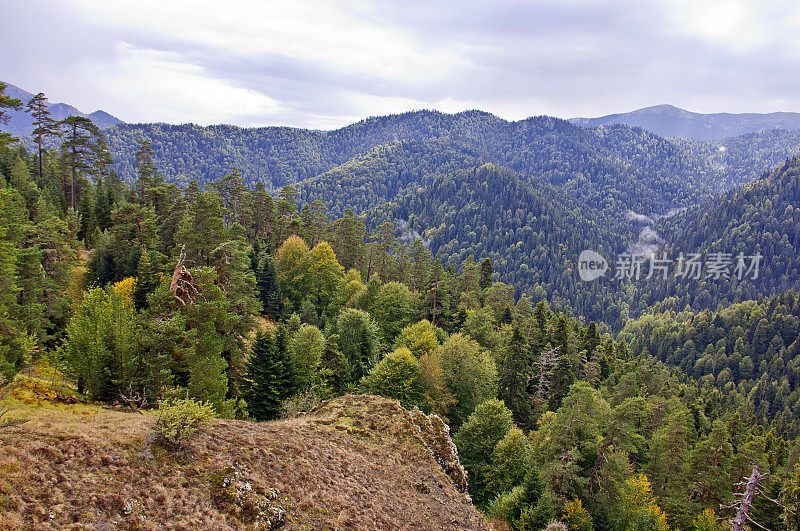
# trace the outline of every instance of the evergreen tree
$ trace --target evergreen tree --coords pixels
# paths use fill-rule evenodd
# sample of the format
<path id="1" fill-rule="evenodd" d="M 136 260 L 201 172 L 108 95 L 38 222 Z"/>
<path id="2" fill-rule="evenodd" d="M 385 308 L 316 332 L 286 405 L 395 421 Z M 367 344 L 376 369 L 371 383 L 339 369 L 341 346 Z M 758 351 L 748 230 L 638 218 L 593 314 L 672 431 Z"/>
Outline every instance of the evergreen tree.
<path id="1" fill-rule="evenodd" d="M 480 269 L 480 279 L 479 284 L 481 289 L 485 290 L 492 286 L 492 278 L 493 270 L 492 266 L 491 259 L 487 257 L 482 263 Z"/>
<path id="2" fill-rule="evenodd" d="M 272 257 L 267 253 L 262 253 L 258 265 L 256 276 L 257 286 L 259 297 L 264 313 L 272 319 L 276 320 L 280 318 L 282 311 L 282 299 L 273 261 Z"/>
<path id="3" fill-rule="evenodd" d="M 250 354 L 245 366 L 244 387 L 243 397 L 247 404 L 247 410 L 250 416 L 257 420 L 270 420 L 278 417 L 281 410 L 282 401 L 292 394 L 293 390 L 291 370 L 289 362 L 279 348 L 277 335 L 270 333 L 259 333 L 253 343 Z"/>
<path id="4" fill-rule="evenodd" d="M 366 230 L 363 221 L 355 217 L 351 209 L 346 209 L 343 216 L 335 221 L 333 225 L 333 246 L 338 259 L 345 270 L 347 270 L 359 267 L 359 261 L 362 257 L 364 244 L 364 237 Z"/>
<path id="5" fill-rule="evenodd" d="M 155 183 L 157 176 L 157 171 L 154 162 L 155 153 L 152 148 L 149 140 L 143 140 L 138 142 L 138 146 L 135 155 L 135 159 L 136 181 L 134 187 L 139 204 L 146 205 L 149 190 Z"/>
<path id="6" fill-rule="evenodd" d="M 22 106 L 21 100 L 9 96 L 5 94 L 6 84 L 0 81 L 0 125 L 8 123 L 9 115 L 7 109 L 20 110 Z M 19 140 L 8 133 L 0 132 L 0 147 L 3 147 L 10 143 Z"/>
<path id="7" fill-rule="evenodd" d="M 145 251 L 139 259 L 136 281 L 133 297 L 135 308 L 140 311 L 149 307 L 147 299 L 147 296 L 155 291 L 159 284 L 156 274 L 156 269 L 152 259 L 151 254 Z"/>
<path id="8" fill-rule="evenodd" d="M 506 351 L 502 362 L 498 368 L 498 396 L 512 412 L 517 425 L 527 430 L 532 429 L 533 425 L 531 398 L 528 392 L 528 385 L 532 376 L 530 358 L 521 333 L 518 327 L 514 327 L 511 339 Z"/>
<path id="9" fill-rule="evenodd" d="M 43 156 L 44 152 L 43 143 L 46 138 L 57 136 L 61 136 L 61 131 L 55 120 L 52 119 L 44 93 L 41 92 L 37 94 L 27 103 L 26 112 L 30 113 L 33 118 L 33 124 L 34 128 L 31 134 L 36 139 L 38 152 L 38 174 L 40 181 L 43 176 Z"/>
<path id="10" fill-rule="evenodd" d="M 64 129 L 64 141 L 61 146 L 71 172 L 70 203 L 74 211 L 76 207 L 76 179 L 78 172 L 87 172 L 91 170 L 97 138 L 101 136 L 99 129 L 87 118 L 79 116 L 69 116 L 57 124 Z"/>

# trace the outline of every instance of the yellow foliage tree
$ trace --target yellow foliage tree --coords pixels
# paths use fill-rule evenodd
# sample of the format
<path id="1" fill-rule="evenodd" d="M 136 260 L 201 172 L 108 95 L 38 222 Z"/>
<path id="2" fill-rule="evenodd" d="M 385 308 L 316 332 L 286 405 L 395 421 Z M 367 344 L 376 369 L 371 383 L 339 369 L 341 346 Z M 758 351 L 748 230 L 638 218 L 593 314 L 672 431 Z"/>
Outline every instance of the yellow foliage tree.
<path id="1" fill-rule="evenodd" d="M 136 283 L 136 278 L 132 277 L 128 277 L 112 285 L 114 295 L 115 295 L 120 303 L 133 305 L 133 294 Z"/>
<path id="2" fill-rule="evenodd" d="M 286 293 L 288 293 L 298 308 L 302 298 L 303 282 L 304 278 L 303 271 L 303 265 L 306 254 L 309 253 L 309 247 L 303 239 L 295 235 L 290 235 L 283 243 L 277 251 L 276 263 L 277 275 L 280 282 Z"/>
<path id="3" fill-rule="evenodd" d="M 724 531 L 728 528 L 722 524 L 720 520 L 712 509 L 705 509 L 694 518 L 692 522 L 692 531 Z"/>
<path id="4" fill-rule="evenodd" d="M 396 339 L 394 344 L 395 348 L 404 347 L 408 348 L 414 356 L 419 359 L 425 354 L 432 352 L 439 344 L 438 338 L 435 328 L 426 318 L 411 325 L 404 327 Z"/>
<path id="5" fill-rule="evenodd" d="M 563 509 L 562 518 L 562 522 L 568 526 L 569 531 L 587 531 L 592 529 L 592 519 L 590 514 L 586 508 L 582 505 L 582 502 L 579 498 L 566 504 Z"/>
<path id="6" fill-rule="evenodd" d="M 626 528 L 649 529 L 656 531 L 669 531 L 665 513 L 657 504 L 657 498 L 653 495 L 651 484 L 646 475 L 640 474 L 627 479 L 622 498 L 622 507 L 625 512 Z"/>

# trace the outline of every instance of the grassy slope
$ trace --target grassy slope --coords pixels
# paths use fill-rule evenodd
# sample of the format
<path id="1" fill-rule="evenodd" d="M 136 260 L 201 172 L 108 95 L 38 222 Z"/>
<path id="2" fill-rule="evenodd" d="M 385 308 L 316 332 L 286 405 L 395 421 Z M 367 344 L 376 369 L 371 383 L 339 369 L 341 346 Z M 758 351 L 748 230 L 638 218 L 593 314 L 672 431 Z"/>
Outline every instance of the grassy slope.
<path id="1" fill-rule="evenodd" d="M 225 471 L 236 470 L 240 481 L 251 484 L 255 493 L 274 491 L 288 518 L 282 529 L 488 529 L 492 528 L 425 449 L 408 414 L 397 402 L 375 397 L 349 395 L 328 402 L 306 417 L 267 423 L 215 420 L 184 454 L 169 453 L 151 443 L 150 416 L 118 412 L 90 406 L 45 404 L 20 411 L 29 422 L 0 431 L 0 528 L 65 529 L 251 529 L 254 524 L 219 502 L 213 482 Z"/>

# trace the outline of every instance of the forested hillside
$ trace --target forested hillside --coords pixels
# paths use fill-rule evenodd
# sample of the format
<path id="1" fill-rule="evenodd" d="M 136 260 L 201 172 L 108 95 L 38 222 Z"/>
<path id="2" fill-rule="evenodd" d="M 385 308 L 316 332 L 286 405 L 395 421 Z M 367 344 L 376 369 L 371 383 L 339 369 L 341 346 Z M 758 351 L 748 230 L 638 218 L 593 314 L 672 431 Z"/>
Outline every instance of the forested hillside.
<path id="1" fill-rule="evenodd" d="M 773 297 L 733 304 L 715 311 L 681 312 L 668 311 L 648 314 L 627 323 L 620 336 L 630 342 L 631 351 L 648 353 L 671 366 L 680 367 L 683 372 L 719 388 L 721 394 L 716 401 L 736 404 L 764 426 L 774 425 L 777 429 L 797 436 L 800 432 L 800 322 L 800 303 L 797 292 L 790 291 Z"/>
<path id="2" fill-rule="evenodd" d="M 723 141 L 729 150 L 720 161 L 719 143 L 668 141 L 642 130 L 620 125 L 588 130 L 555 118 L 538 117 L 516 122 L 508 122 L 487 113 L 473 111 L 450 115 L 428 110 L 405 114 L 372 118 L 338 130 L 327 132 L 285 128 L 244 129 L 231 126 L 211 126 L 150 124 L 122 125 L 107 131 L 110 150 L 120 176 L 129 181 L 134 174 L 135 152 L 139 141 L 150 140 L 160 170 L 168 181 L 184 186 L 192 179 L 202 184 L 221 177 L 237 167 L 250 187 L 259 181 L 274 189 L 322 174 L 378 146 L 397 141 L 410 140 L 420 142 L 448 141 L 440 144 L 470 149 L 481 161 L 502 165 L 529 177 L 547 180 L 579 195 L 595 207 L 630 208 L 648 214 L 665 212 L 673 208 L 696 203 L 716 191 L 749 181 L 782 160 L 797 147 L 797 132 L 767 132 Z M 738 146 L 755 146 L 752 154 Z"/>
<path id="3" fill-rule="evenodd" d="M 233 168 L 203 186 L 192 180 L 182 188 L 164 178 L 155 149 L 145 140 L 137 142 L 131 183 L 118 179 L 106 137 L 87 120 L 64 121 L 64 148 L 29 152 L 0 135 L 0 433 L 20 438 L 26 410 L 34 418 L 53 403 L 147 411 L 163 429 L 138 445 L 167 464 L 192 445 L 162 425 L 175 415 L 254 422 L 301 416 L 334 425 L 327 434 L 351 445 L 351 434 L 365 437 L 358 447 L 387 443 L 363 417 L 332 412 L 329 400 L 357 392 L 394 399 L 391 416 L 426 417 L 425 429 L 453 436 L 466 477 L 447 442 L 430 450 L 457 489 L 467 489 L 478 508 L 517 529 L 538 531 L 556 521 L 577 529 L 717 529 L 719 517 L 731 517 L 739 480 L 756 466 L 768 474 L 749 515 L 766 527 L 798 529 L 798 307 L 796 289 L 800 161 L 793 159 L 751 185 L 713 197 L 713 178 L 681 179 L 694 163 L 674 144 L 625 126 L 588 131 L 549 117 L 508 124 L 481 113 L 422 113 L 364 121 L 351 127 L 339 146 L 363 153 L 275 194 Z M 650 242 L 668 251 L 764 254 L 758 277 L 578 280 L 576 258 L 583 247 L 600 251 L 611 260 L 639 238 L 640 221 L 626 221 L 626 211 L 659 212 L 674 204 L 688 209 L 653 225 L 667 243 Z M 16 493 L 14 476 L 0 478 L 3 519 L 45 518 Z M 299 161 L 311 152 L 291 134 L 323 139 L 327 134 L 283 130 Z M 194 449 L 236 448 L 237 436 L 200 439 Z M 455 138 L 396 140 L 391 135 L 434 136 L 450 130 L 454 119 L 464 126 Z M 299 506 L 307 517 L 330 503 L 304 497 Z M 502 144 L 485 130 L 514 126 Z M 319 139 L 319 168 L 335 162 Z M 369 146 L 370 127 L 382 130 L 381 145 Z M 424 496 L 441 490 L 416 482 L 412 488 Z M 243 433 L 263 438 L 262 428 L 244 424 Z M 107 456 L 90 461 L 90 468 L 120 461 Z M 22 407 L 22 418 L 6 422 L 10 407 Z M 241 523 L 254 516 L 240 512 L 228 516 Z M 774 291 L 775 297 L 740 303 Z"/>
<path id="4" fill-rule="evenodd" d="M 718 304 L 757 298 L 761 295 L 771 295 L 792 289 L 800 289 L 800 212 L 797 208 L 800 202 L 800 161 L 797 157 L 787 161 L 772 173 L 747 186 L 726 193 L 705 204 L 693 207 L 672 218 L 662 220 L 656 227 L 667 239 L 665 250 L 674 255 L 680 252 L 705 254 L 716 252 L 728 254 L 733 262 L 740 253 L 747 255 L 762 254 L 757 276 L 733 277 L 722 282 L 710 281 L 703 275 L 699 279 L 673 277 L 658 283 L 643 284 L 642 293 L 645 306 L 661 303 L 661 307 L 681 311 L 687 304 L 696 310 L 715 309 Z"/>

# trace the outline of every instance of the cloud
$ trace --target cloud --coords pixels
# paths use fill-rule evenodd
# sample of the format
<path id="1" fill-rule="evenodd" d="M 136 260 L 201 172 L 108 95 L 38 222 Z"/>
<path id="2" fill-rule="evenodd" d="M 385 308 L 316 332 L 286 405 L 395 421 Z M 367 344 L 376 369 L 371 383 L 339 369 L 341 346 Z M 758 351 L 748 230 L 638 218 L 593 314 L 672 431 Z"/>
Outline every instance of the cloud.
<path id="1" fill-rule="evenodd" d="M 251 116 L 267 117 L 281 111 L 280 104 L 268 96 L 257 91 L 236 86 L 226 81 L 207 76 L 202 67 L 184 62 L 174 53 L 138 48 L 122 42 L 118 47 L 118 64 L 112 70 L 98 69 L 93 72 L 96 82 L 102 84 L 120 97 L 127 99 L 140 107 L 137 114 L 144 121 L 189 121 L 203 125 L 246 119 Z"/>
<path id="2" fill-rule="evenodd" d="M 0 43 L 22 51 L 0 57 L 0 68 L 9 81 L 31 91 L 43 90 L 78 106 L 101 107 L 129 121 L 224 122 L 245 125 L 291 125 L 326 129 L 341 126 L 369 115 L 432 108 L 450 112 L 478 108 L 511 120 L 544 113 L 563 117 L 594 116 L 667 102 L 699 112 L 767 112 L 777 110 L 799 110 L 800 6 L 789 0 L 776 0 L 767 4 L 753 0 L 680 0 L 595 2 L 588 0 L 511 0 L 450 2 L 441 0 L 298 0 L 294 1 L 230 0 L 224 3 L 208 0 L 5 0 L 0 9 L 10 19 L 27 21 L 0 35 Z M 32 36 L 31 28 L 49 28 Z"/>

